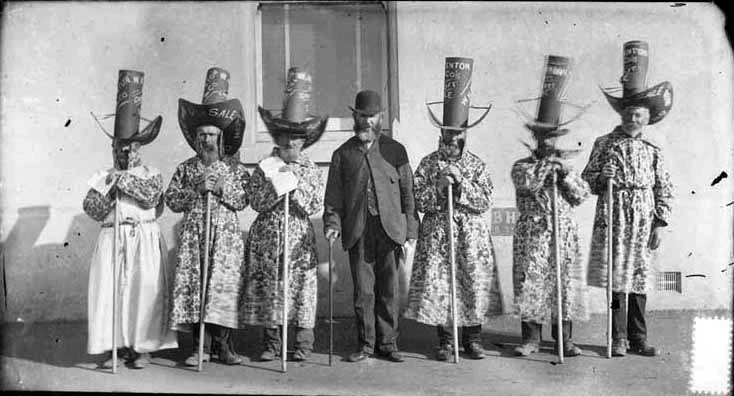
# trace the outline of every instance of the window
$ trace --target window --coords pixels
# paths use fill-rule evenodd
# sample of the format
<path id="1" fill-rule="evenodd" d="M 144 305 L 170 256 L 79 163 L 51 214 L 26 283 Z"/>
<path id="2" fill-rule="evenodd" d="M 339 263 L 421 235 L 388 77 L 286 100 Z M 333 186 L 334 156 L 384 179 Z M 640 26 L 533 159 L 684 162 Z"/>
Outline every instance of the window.
<path id="1" fill-rule="evenodd" d="M 389 70 L 387 6 L 382 2 L 336 2 L 332 4 L 321 2 L 261 2 L 258 8 L 259 26 L 256 30 L 257 103 L 269 110 L 281 110 L 286 72 L 290 67 L 297 66 L 307 70 L 313 78 L 313 87 L 311 111 L 316 115 L 328 115 L 330 119 L 321 142 L 309 150 L 313 159 L 318 162 L 328 162 L 332 151 L 352 135 L 352 117 L 347 105 L 353 106 L 356 93 L 363 89 L 371 89 L 381 94 L 385 113 L 383 128 L 389 134 L 390 120 L 397 116 L 391 109 L 391 89 L 397 90 L 397 86 L 392 87 Z M 254 144 L 272 147 L 272 141 L 262 120 L 256 116 Z"/>

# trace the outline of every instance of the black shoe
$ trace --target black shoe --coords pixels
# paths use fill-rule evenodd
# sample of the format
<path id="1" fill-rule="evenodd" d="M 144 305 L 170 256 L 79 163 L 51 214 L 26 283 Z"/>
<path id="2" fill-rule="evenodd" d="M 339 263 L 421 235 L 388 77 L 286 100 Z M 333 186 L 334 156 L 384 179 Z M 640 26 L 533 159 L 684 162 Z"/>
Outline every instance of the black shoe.
<path id="1" fill-rule="evenodd" d="M 440 344 L 436 352 L 436 359 L 439 361 L 446 361 L 450 360 L 453 355 L 453 348 L 451 345 L 447 344 Z"/>
<path id="2" fill-rule="evenodd" d="M 465 353 L 469 355 L 471 359 L 479 360 L 485 358 L 486 353 L 481 344 L 477 342 L 472 342 L 464 346 Z"/>
<path id="3" fill-rule="evenodd" d="M 639 355 L 651 357 L 659 354 L 655 347 L 648 345 L 647 341 L 639 341 L 635 342 L 631 341 L 630 340 L 628 350 L 631 352 Z"/>
<path id="4" fill-rule="evenodd" d="M 402 355 L 399 351 L 395 350 L 393 351 L 389 351 L 381 352 L 380 351 L 379 356 L 384 358 L 392 362 L 403 362 L 404 360 L 403 356 Z"/>
<path id="5" fill-rule="evenodd" d="M 365 360 L 369 358 L 371 354 L 363 350 L 350 354 L 347 360 L 350 362 L 357 362 Z"/>

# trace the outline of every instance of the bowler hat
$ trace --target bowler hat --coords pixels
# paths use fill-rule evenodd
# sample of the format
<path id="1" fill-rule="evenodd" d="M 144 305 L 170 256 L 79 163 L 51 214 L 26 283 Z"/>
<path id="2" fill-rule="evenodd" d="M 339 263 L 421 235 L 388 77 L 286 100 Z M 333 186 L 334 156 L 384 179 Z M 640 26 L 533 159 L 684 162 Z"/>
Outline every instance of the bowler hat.
<path id="1" fill-rule="evenodd" d="M 346 106 L 353 112 L 369 116 L 373 116 L 378 113 L 384 110 L 382 107 L 381 97 L 377 92 L 370 90 L 363 90 L 356 95 L 354 107 Z"/>

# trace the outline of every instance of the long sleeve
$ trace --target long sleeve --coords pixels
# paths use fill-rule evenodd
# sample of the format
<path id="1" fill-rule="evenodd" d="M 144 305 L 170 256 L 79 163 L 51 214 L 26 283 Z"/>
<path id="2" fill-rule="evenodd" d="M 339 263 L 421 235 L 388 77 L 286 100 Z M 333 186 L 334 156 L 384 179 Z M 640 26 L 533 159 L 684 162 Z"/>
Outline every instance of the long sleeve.
<path id="1" fill-rule="evenodd" d="M 589 185 L 592 194 L 597 195 L 603 194 L 606 189 L 604 182 L 600 177 L 602 168 L 607 158 L 606 154 L 608 137 L 600 137 L 595 141 L 587 164 L 581 175 L 581 176 Z"/>
<path id="2" fill-rule="evenodd" d="M 485 164 L 481 163 L 475 170 L 468 168 L 469 174 L 466 173 L 466 170 L 462 169 L 463 180 L 459 184 L 456 196 L 457 196 L 456 203 L 457 208 L 462 208 L 469 212 L 478 214 L 483 213 L 490 209 L 492 203 L 491 198 L 493 187 L 490 176 Z"/>
<path id="3" fill-rule="evenodd" d="M 414 200 L 417 211 L 424 213 L 434 213 L 442 210 L 439 200 L 439 194 L 434 181 L 431 176 L 431 169 L 432 169 L 430 157 L 426 157 L 421 160 L 415 173 L 414 192 Z"/>
<path id="4" fill-rule="evenodd" d="M 324 211 L 323 218 L 324 230 L 330 229 L 334 229 L 341 232 L 341 219 L 344 214 L 344 196 L 342 176 L 342 171 L 340 157 L 337 150 L 332 156 L 328 175 L 324 201 Z"/>
<path id="5" fill-rule="evenodd" d="M 671 216 L 672 205 L 674 197 L 673 192 L 673 185 L 671 181 L 670 175 L 668 170 L 664 163 L 662 154 L 659 150 L 654 163 L 655 181 L 653 189 L 655 200 L 655 210 L 654 215 L 656 219 L 656 225 L 661 226 L 667 226 Z"/>
<path id="6" fill-rule="evenodd" d="M 399 187 L 400 191 L 402 208 L 406 216 L 407 227 L 406 238 L 409 239 L 417 239 L 418 236 L 419 220 L 416 208 L 414 193 L 414 177 L 409 162 L 407 162 L 398 168 L 399 177 Z"/>
<path id="7" fill-rule="evenodd" d="M 87 194 L 83 202 L 83 208 L 84 212 L 96 221 L 103 221 L 108 214 L 114 209 L 115 203 L 114 199 L 110 196 L 114 194 L 111 192 L 106 196 L 93 189 L 90 189 Z"/>
<path id="8" fill-rule="evenodd" d="M 559 191 L 563 198 L 572 206 L 578 206 L 586 200 L 590 196 L 591 192 L 588 183 L 575 172 L 573 171 L 567 173 L 565 177 L 559 181 Z"/>
<path id="9" fill-rule="evenodd" d="M 197 193 L 186 177 L 184 164 L 180 164 L 176 169 L 169 186 L 164 194 L 164 200 L 166 204 L 173 212 L 178 213 L 190 210 L 198 197 Z"/>
<path id="10" fill-rule="evenodd" d="M 117 182 L 117 187 L 125 194 L 133 198 L 142 209 L 148 209 L 156 207 L 160 202 L 163 191 L 163 180 L 161 174 L 157 173 L 148 178 L 144 178 L 125 172 L 120 177 Z"/>
<path id="11" fill-rule="evenodd" d="M 219 199 L 228 209 L 235 211 L 240 211 L 245 209 L 249 203 L 248 200 L 247 186 L 250 180 L 250 176 L 245 167 L 238 161 L 226 168 L 231 171 L 224 173 L 224 184 L 222 188 L 222 194 Z"/>
<path id="12" fill-rule="evenodd" d="M 249 181 L 247 189 L 252 209 L 260 213 L 266 212 L 272 209 L 280 200 L 276 193 L 274 188 L 270 182 L 268 182 L 261 168 L 258 165 Z"/>
<path id="13" fill-rule="evenodd" d="M 534 195 L 540 192 L 543 188 L 547 179 L 552 173 L 555 168 L 549 161 L 545 160 L 533 161 L 522 160 L 514 163 L 511 173 L 511 177 L 516 188 L 517 194 Z"/>
<path id="14" fill-rule="evenodd" d="M 320 169 L 313 167 L 303 167 L 299 173 L 299 179 L 297 189 L 291 192 L 290 198 L 292 203 L 294 204 L 309 216 L 318 212 L 323 207 L 323 186 Z"/>

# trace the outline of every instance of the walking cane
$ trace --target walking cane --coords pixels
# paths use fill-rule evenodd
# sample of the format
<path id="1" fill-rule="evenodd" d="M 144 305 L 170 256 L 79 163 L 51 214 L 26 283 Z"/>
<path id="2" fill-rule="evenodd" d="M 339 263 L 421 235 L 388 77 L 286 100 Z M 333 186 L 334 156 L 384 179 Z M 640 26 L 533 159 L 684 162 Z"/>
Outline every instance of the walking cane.
<path id="1" fill-rule="evenodd" d="M 118 240 L 120 232 L 120 225 L 119 218 L 120 214 L 119 205 L 120 201 L 119 196 L 120 192 L 115 185 L 115 207 L 113 229 L 113 252 L 114 256 L 113 263 L 113 282 L 112 291 L 113 295 L 112 334 L 112 374 L 117 373 L 117 326 L 118 300 L 118 279 L 119 257 L 119 244 Z"/>
<path id="2" fill-rule="evenodd" d="M 562 318 L 563 317 L 562 300 L 561 266 L 560 261 L 559 243 L 558 240 L 559 233 L 558 214 L 557 202 L 558 198 L 557 179 L 557 172 L 553 171 L 553 195 L 552 199 L 553 221 L 553 229 L 554 255 L 556 271 L 557 311 L 557 331 L 558 353 L 559 363 L 564 363 L 564 350 Z"/>
<path id="3" fill-rule="evenodd" d="M 206 298 L 208 285 L 208 273 L 209 261 L 211 224 L 211 192 L 207 191 L 206 196 L 205 219 L 205 233 L 204 256 L 203 264 L 201 272 L 202 276 L 200 296 L 199 334 L 198 357 L 198 371 L 201 372 L 203 368 L 203 352 L 205 333 L 205 324 L 204 322 Z"/>
<path id="4" fill-rule="evenodd" d="M 289 267 L 289 260 L 288 241 L 289 235 L 288 231 L 289 205 L 289 194 L 286 192 L 284 203 L 284 225 L 283 236 L 284 242 L 283 265 L 282 277 L 283 289 L 283 302 L 282 325 L 282 336 L 281 355 L 282 371 L 287 373 L 287 352 L 288 318 L 288 301 L 289 281 L 288 277 Z"/>
<path id="5" fill-rule="evenodd" d="M 607 358 L 612 358 L 612 302 L 613 252 L 613 231 L 612 227 L 613 215 L 613 181 L 610 177 L 607 182 L 607 199 L 608 211 L 607 234 L 607 306 Z"/>
<path id="6" fill-rule="evenodd" d="M 448 213 L 449 233 L 448 237 L 449 241 L 450 267 L 450 272 L 451 280 L 450 285 L 451 291 L 450 295 L 452 320 L 452 334 L 454 350 L 454 363 L 459 363 L 458 340 L 457 311 L 456 296 L 456 270 L 454 237 L 453 212 L 453 191 L 452 184 L 448 184 Z"/>
<path id="7" fill-rule="evenodd" d="M 328 302 L 329 306 L 329 366 L 332 367 L 333 343 L 333 295 L 332 278 L 333 254 L 333 244 L 334 240 L 330 238 L 329 243 L 329 274 L 328 278 L 329 286 Z"/>

